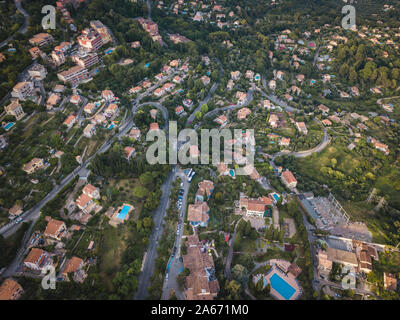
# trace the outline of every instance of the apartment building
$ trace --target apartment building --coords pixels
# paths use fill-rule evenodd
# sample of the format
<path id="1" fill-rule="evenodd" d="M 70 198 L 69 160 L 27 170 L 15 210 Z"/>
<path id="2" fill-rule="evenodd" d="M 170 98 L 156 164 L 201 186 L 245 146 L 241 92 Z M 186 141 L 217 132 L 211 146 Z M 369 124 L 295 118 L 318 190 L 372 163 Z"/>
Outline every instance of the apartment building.
<path id="1" fill-rule="evenodd" d="M 57 74 L 57 75 L 60 80 L 64 82 L 68 82 L 74 85 L 80 82 L 89 78 L 89 75 L 87 69 L 80 66 L 75 66 L 73 67 Z"/>
<path id="2" fill-rule="evenodd" d="M 104 44 L 103 41 L 102 36 L 96 31 L 92 29 L 88 28 L 87 28 L 83 30 L 81 35 L 77 38 L 80 48 L 86 51 L 91 51 L 95 52 L 96 51 Z"/>
<path id="3" fill-rule="evenodd" d="M 16 84 L 13 88 L 12 93 L 11 91 L 11 96 L 18 99 L 23 101 L 26 100 L 27 97 L 32 95 L 34 90 L 34 86 L 32 82 L 24 81 L 25 82 L 20 82 Z"/>

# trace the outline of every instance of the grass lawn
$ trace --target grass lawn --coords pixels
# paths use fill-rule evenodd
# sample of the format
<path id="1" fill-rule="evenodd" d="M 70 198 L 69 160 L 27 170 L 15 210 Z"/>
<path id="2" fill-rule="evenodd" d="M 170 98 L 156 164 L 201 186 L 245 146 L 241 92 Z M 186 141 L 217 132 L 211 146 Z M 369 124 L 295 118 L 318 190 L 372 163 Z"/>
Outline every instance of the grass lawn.
<path id="1" fill-rule="evenodd" d="M 40 117 L 40 113 L 36 113 L 38 114 L 33 115 L 25 124 L 24 128 L 27 128 L 25 132 L 24 130 L 23 137 L 27 138 L 27 137 L 31 136 L 32 132 L 34 128 L 34 122 Z"/>
<path id="2" fill-rule="evenodd" d="M 251 253 L 252 252 L 256 252 L 256 240 L 252 240 L 247 238 L 242 237 L 240 240 L 241 241 L 236 241 L 235 240 L 234 251 L 241 252 L 247 252 Z M 240 233 L 236 236 L 240 237 Z"/>
<path id="3" fill-rule="evenodd" d="M 143 208 L 144 201 L 133 200 L 134 197 L 132 193 L 134 188 L 140 184 L 139 179 L 123 179 L 119 180 L 109 180 L 110 187 L 118 189 L 119 192 L 118 197 L 116 200 L 120 206 L 124 202 L 132 204 L 135 208 L 134 213 L 131 217 L 135 222 L 139 219 Z"/>
<path id="4" fill-rule="evenodd" d="M 99 267 L 100 271 L 100 275 L 104 278 L 106 283 L 111 287 L 111 280 L 120 267 L 120 262 L 121 256 L 126 247 L 125 239 L 126 233 L 126 228 L 116 228 L 109 226 L 107 223 L 103 235 L 102 254 L 100 258 L 101 262 Z"/>

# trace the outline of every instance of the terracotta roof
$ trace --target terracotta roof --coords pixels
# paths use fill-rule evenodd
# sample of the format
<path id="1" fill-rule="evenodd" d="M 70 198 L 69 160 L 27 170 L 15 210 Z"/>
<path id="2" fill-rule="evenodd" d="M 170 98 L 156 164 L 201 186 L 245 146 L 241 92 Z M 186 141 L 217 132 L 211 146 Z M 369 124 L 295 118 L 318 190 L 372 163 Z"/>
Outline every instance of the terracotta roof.
<path id="1" fill-rule="evenodd" d="M 99 189 L 90 184 L 86 184 L 82 190 L 83 193 L 88 195 L 91 196 L 92 196 L 92 195 L 95 191 L 99 191 L 97 190 Z"/>
<path id="2" fill-rule="evenodd" d="M 15 281 L 11 279 L 6 279 L 0 287 L 0 300 L 13 300 L 18 298 L 19 297 L 19 293 L 23 293 L 23 288 Z"/>
<path id="3" fill-rule="evenodd" d="M 296 183 L 297 181 L 293 175 L 289 170 L 285 170 L 287 171 L 282 172 L 282 176 L 287 183 L 289 184 L 294 182 Z"/>
<path id="4" fill-rule="evenodd" d="M 158 130 L 159 130 L 159 126 L 158 123 L 155 122 L 150 124 L 150 128 L 149 131 Z"/>
<path id="5" fill-rule="evenodd" d="M 83 193 L 77 198 L 76 203 L 79 207 L 83 208 L 91 201 L 91 197 L 88 195 Z"/>
<path id="6" fill-rule="evenodd" d="M 83 264 L 83 260 L 81 258 L 75 257 L 71 257 L 73 258 L 69 259 L 63 271 L 64 276 L 65 275 L 72 272 L 76 272 L 81 266 Z"/>
<path id="7" fill-rule="evenodd" d="M 49 236 L 53 236 L 57 237 L 58 235 L 59 230 L 65 225 L 63 221 L 55 220 L 50 220 L 48 223 L 45 231 L 44 234 Z"/>
<path id="8" fill-rule="evenodd" d="M 206 213 L 210 210 L 206 202 L 198 202 L 200 203 L 190 204 L 188 208 L 188 221 L 192 221 L 196 222 L 198 221 L 205 222 L 209 219 L 209 215 Z"/>
<path id="9" fill-rule="evenodd" d="M 27 263 L 38 264 L 40 258 L 45 252 L 44 250 L 37 248 L 32 248 L 28 255 L 25 259 L 24 262 Z"/>

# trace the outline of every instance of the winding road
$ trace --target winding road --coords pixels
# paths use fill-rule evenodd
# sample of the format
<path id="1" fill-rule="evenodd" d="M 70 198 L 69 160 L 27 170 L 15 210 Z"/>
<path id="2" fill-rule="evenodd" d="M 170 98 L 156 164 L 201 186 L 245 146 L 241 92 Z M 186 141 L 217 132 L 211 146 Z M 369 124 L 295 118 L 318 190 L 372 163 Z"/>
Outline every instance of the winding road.
<path id="1" fill-rule="evenodd" d="M 22 0 L 16 0 L 14 1 L 17 9 L 24 17 L 24 23 L 22 27 L 13 35 L 9 37 L 5 40 L 0 43 L 0 48 L 8 44 L 9 41 L 12 41 L 15 35 L 15 34 L 20 33 L 24 34 L 28 31 L 27 30 L 29 23 L 29 15 L 22 6 L 21 4 Z"/>

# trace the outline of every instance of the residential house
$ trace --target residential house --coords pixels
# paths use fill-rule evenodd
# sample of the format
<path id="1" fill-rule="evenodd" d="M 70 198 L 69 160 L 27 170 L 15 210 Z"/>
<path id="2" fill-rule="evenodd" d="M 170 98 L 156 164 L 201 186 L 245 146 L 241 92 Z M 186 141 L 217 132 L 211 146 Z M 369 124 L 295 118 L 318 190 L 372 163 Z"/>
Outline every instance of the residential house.
<path id="1" fill-rule="evenodd" d="M 43 65 L 39 64 L 36 64 L 32 66 L 28 71 L 29 76 L 35 79 L 39 80 L 43 80 L 46 76 L 47 75 L 47 71 L 45 67 Z"/>
<path id="2" fill-rule="evenodd" d="M 197 233 L 193 235 L 189 235 L 185 244 L 187 248 L 186 254 L 182 256 L 184 268 L 188 269 L 190 271 L 190 275 L 185 278 L 185 296 L 186 300 L 213 300 L 217 295 L 219 290 L 219 286 L 215 271 L 215 268 L 212 255 L 209 255 L 202 242 L 199 241 Z"/>
<path id="3" fill-rule="evenodd" d="M 100 199 L 100 193 L 99 189 L 95 187 L 91 184 L 86 184 L 84 188 L 82 189 L 82 193 L 89 196 L 90 197 L 96 199 Z"/>
<path id="4" fill-rule="evenodd" d="M 203 76 L 201 77 L 201 81 L 202 81 L 204 86 L 207 86 L 210 82 L 210 78 L 207 76 Z"/>
<path id="5" fill-rule="evenodd" d="M 45 167 L 45 165 L 43 159 L 39 158 L 33 158 L 32 160 L 23 166 L 23 171 L 25 171 L 28 175 L 33 173 Z"/>
<path id="6" fill-rule="evenodd" d="M 296 122 L 296 127 L 301 133 L 306 135 L 308 132 L 307 128 L 304 122 Z"/>
<path id="7" fill-rule="evenodd" d="M 287 170 L 282 172 L 281 177 L 282 182 L 289 188 L 295 188 L 297 185 L 297 181 L 291 171 Z"/>
<path id="8" fill-rule="evenodd" d="M 94 202 L 92 198 L 88 195 L 83 193 L 77 198 L 76 203 L 77 207 L 86 213 L 90 212 L 93 207 Z"/>
<path id="9" fill-rule="evenodd" d="M 193 106 L 193 101 L 190 99 L 184 99 L 182 103 L 183 103 L 183 105 L 189 109 L 191 109 Z"/>
<path id="10" fill-rule="evenodd" d="M 185 112 L 183 107 L 181 106 L 177 106 L 175 109 L 175 114 L 179 116 L 183 113 Z"/>
<path id="11" fill-rule="evenodd" d="M 75 115 L 72 114 L 68 116 L 66 120 L 65 120 L 63 124 L 69 128 L 69 129 L 75 124 L 76 120 L 76 119 Z"/>
<path id="12" fill-rule="evenodd" d="M 13 279 L 10 278 L 5 280 L 4 281 L 0 287 L 0 301 L 9 300 L 17 300 L 21 297 L 24 292 L 24 291 L 21 285 Z"/>
<path id="13" fill-rule="evenodd" d="M 255 167 L 251 164 L 247 164 L 243 169 L 244 173 L 248 175 L 252 180 L 256 180 L 260 179 L 260 176 Z"/>
<path id="14" fill-rule="evenodd" d="M 110 118 L 119 113 L 119 109 L 117 105 L 117 104 L 112 103 L 108 105 L 104 112 L 104 114 L 105 116 Z"/>
<path id="15" fill-rule="evenodd" d="M 213 181 L 207 180 L 202 180 L 198 185 L 198 189 L 196 193 L 195 201 L 205 201 L 209 200 L 214 189 L 214 185 Z M 204 195 L 206 195 L 206 198 L 204 198 Z"/>
<path id="16" fill-rule="evenodd" d="M 110 90 L 103 90 L 101 94 L 103 99 L 105 99 L 107 101 L 113 101 L 115 98 L 114 93 Z"/>
<path id="17" fill-rule="evenodd" d="M 127 160 L 130 160 L 135 154 L 135 148 L 133 147 L 128 146 L 124 148 L 124 155 Z"/>
<path id="18" fill-rule="evenodd" d="M 198 226 L 205 227 L 208 225 L 210 208 L 208 206 L 206 202 L 198 202 L 194 204 L 189 204 L 188 211 L 188 220 L 191 225 L 196 227 Z"/>
<path id="19" fill-rule="evenodd" d="M 277 115 L 273 113 L 271 113 L 268 120 L 269 125 L 273 128 L 277 128 L 278 127 L 278 123 L 279 119 L 278 115 Z"/>
<path id="20" fill-rule="evenodd" d="M 14 219 L 16 217 L 20 216 L 23 212 L 23 206 L 21 204 L 17 203 L 16 203 L 8 210 L 9 216 L 10 219 Z"/>
<path id="21" fill-rule="evenodd" d="M 154 91 L 154 95 L 157 97 L 160 97 L 164 95 L 166 93 L 165 90 L 161 89 L 163 88 L 158 88 Z"/>
<path id="22" fill-rule="evenodd" d="M 384 289 L 391 291 L 395 291 L 397 290 L 397 286 L 398 280 L 395 274 L 384 272 Z M 1 299 L 1 293 L 0 294 L 0 301 Z M 1 292 L 1 288 L 0 291 Z"/>
<path id="23" fill-rule="evenodd" d="M 51 110 L 57 105 L 61 98 L 60 95 L 56 94 L 57 93 L 52 93 L 49 97 L 46 102 L 46 108 L 47 110 Z"/>
<path id="24" fill-rule="evenodd" d="M 228 119 L 225 115 L 221 115 L 217 117 L 214 121 L 220 125 L 222 127 L 223 127 L 228 123 Z"/>
<path id="25" fill-rule="evenodd" d="M 95 126 L 95 125 L 91 123 L 89 124 L 88 124 L 85 128 L 83 132 L 83 135 L 88 138 L 90 138 L 94 135 L 96 131 Z"/>
<path id="26" fill-rule="evenodd" d="M 136 140 L 140 139 L 141 135 L 141 133 L 139 129 L 135 127 L 133 128 L 132 128 L 128 135 L 130 139 L 131 138 L 132 138 Z"/>
<path id="27" fill-rule="evenodd" d="M 84 274 L 84 272 L 82 272 L 82 268 L 84 264 L 84 261 L 80 258 L 79 258 L 75 256 L 70 259 L 68 259 L 64 266 L 62 271 L 61 272 L 62 278 L 63 276 L 64 281 L 70 281 L 69 276 L 71 274 L 73 274 L 74 281 L 75 280 L 81 279 L 83 281 L 75 281 L 78 282 L 83 282 L 84 279 L 86 275 L 82 277 L 78 276 Z"/>
<path id="28" fill-rule="evenodd" d="M 84 108 L 84 112 L 87 114 L 93 114 L 96 108 L 95 104 L 93 103 L 87 103 Z"/>
<path id="29" fill-rule="evenodd" d="M 160 130 L 159 127 L 158 123 L 156 122 L 152 122 L 154 123 L 150 123 L 149 133 L 150 132 Z"/>
<path id="30" fill-rule="evenodd" d="M 243 108 L 239 109 L 239 110 L 237 114 L 237 119 L 240 120 L 246 119 L 246 118 L 250 113 L 251 115 L 251 110 L 248 108 Z"/>
<path id="31" fill-rule="evenodd" d="M 45 33 L 40 33 L 35 35 L 34 35 L 29 41 L 30 44 L 36 46 L 43 46 L 49 44 L 54 41 L 54 39 L 51 34 Z"/>
<path id="32" fill-rule="evenodd" d="M 325 114 L 329 113 L 329 111 L 330 109 L 326 106 L 322 104 L 319 104 L 318 107 L 319 110 L 321 111 Z"/>
<path id="33" fill-rule="evenodd" d="M 13 100 L 10 104 L 4 107 L 4 109 L 7 115 L 10 115 L 15 117 L 17 121 L 21 119 L 25 116 L 25 114 L 21 105 L 19 102 L 19 100 Z"/>
<path id="34" fill-rule="evenodd" d="M 59 220 L 50 219 L 48 222 L 47 226 L 43 234 L 46 237 L 51 238 L 57 240 L 61 240 L 67 229 L 67 228 L 64 222 Z"/>
<path id="35" fill-rule="evenodd" d="M 231 72 L 231 79 L 235 80 L 235 81 L 240 79 L 241 75 L 240 71 L 235 71 Z"/>
<path id="36" fill-rule="evenodd" d="M 32 248 L 28 255 L 27 256 L 24 261 L 24 266 L 29 269 L 33 271 L 40 272 L 46 268 L 48 266 L 53 264 L 51 256 L 49 253 L 39 248 Z"/>
<path id="37" fill-rule="evenodd" d="M 245 211 L 245 215 L 249 217 L 264 218 L 268 209 L 272 204 L 272 202 L 270 198 L 266 197 L 260 197 L 256 199 L 254 198 L 249 198 L 243 194 L 241 192 L 240 197 L 239 204 L 239 208 L 244 211 Z"/>

